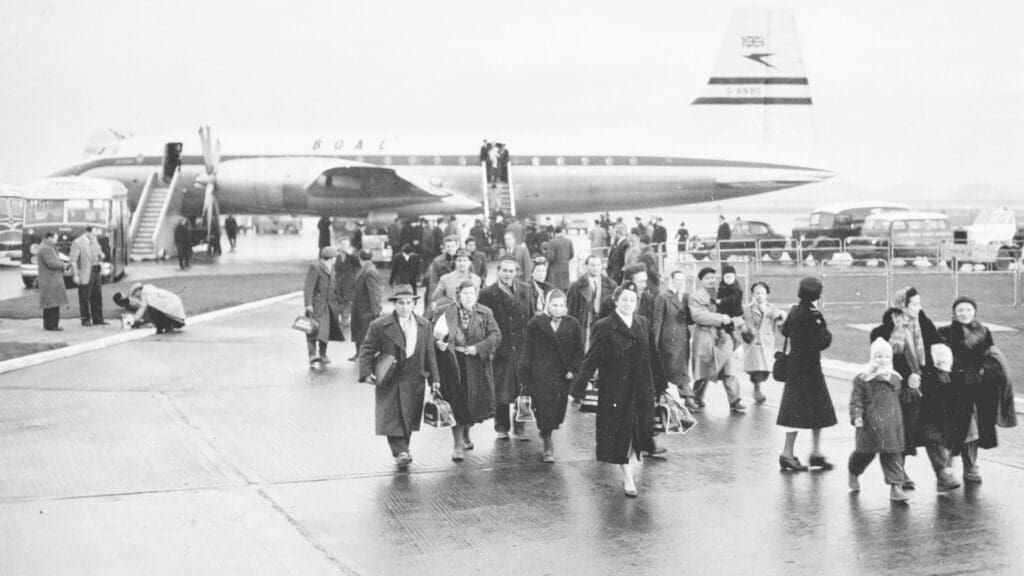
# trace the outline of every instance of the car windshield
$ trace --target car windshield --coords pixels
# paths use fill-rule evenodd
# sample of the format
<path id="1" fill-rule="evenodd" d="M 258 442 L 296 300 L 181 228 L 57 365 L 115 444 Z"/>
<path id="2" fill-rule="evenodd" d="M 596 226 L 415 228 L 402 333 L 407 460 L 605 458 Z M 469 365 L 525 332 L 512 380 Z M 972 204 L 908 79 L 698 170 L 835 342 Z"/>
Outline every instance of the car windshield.
<path id="1" fill-rule="evenodd" d="M 85 199 L 63 200 L 28 200 L 25 221 L 26 226 L 42 224 L 83 223 L 106 225 L 111 201 L 102 199 Z"/>

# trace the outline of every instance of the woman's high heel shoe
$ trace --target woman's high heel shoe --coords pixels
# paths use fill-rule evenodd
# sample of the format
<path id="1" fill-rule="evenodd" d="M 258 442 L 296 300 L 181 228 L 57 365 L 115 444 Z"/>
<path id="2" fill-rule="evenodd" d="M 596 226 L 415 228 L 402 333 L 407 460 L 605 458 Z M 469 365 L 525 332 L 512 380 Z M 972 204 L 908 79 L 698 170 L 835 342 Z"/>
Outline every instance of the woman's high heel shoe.
<path id="1" fill-rule="evenodd" d="M 786 470 L 799 471 L 808 471 L 808 467 L 802 464 L 795 456 L 791 457 L 787 457 L 783 455 L 779 455 L 779 463 L 781 470 L 786 471 Z"/>

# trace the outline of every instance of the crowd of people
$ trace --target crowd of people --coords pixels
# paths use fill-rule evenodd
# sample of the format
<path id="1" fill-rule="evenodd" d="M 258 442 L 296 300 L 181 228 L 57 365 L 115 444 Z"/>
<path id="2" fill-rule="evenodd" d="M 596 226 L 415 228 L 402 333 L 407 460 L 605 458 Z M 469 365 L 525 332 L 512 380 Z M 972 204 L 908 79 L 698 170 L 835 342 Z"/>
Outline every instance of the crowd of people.
<path id="1" fill-rule="evenodd" d="M 731 411 L 742 415 L 741 378 L 746 373 L 754 403 L 766 402 L 761 386 L 773 371 L 785 382 L 776 423 L 787 431 L 778 466 L 784 471 L 829 470 L 835 466 L 821 450 L 821 431 L 838 423 L 821 365 L 821 352 L 831 345 L 831 334 L 818 303 L 823 287 L 816 277 L 800 281 L 796 304 L 787 309 L 771 304 L 768 284 L 754 282 L 747 299 L 731 265 L 699 269 L 696 289 L 689 293 L 683 270 L 669 270 L 662 279 L 656 261 L 643 255 L 651 248 L 637 231 L 620 222 L 611 224 L 606 259 L 592 252 L 575 281 L 570 282 L 567 261 L 575 258 L 570 241 L 563 250 L 564 231 L 558 228 L 546 251 L 533 251 L 518 241 L 516 231 L 506 229 L 493 280 L 489 285 L 486 259 L 476 259 L 473 233 L 462 243 L 455 234 L 443 238 L 441 252 L 424 265 L 418 252 L 403 249 L 391 276 L 393 312 L 382 317 L 383 285 L 366 251 L 356 251 L 344 237 L 338 250 L 326 246 L 306 277 L 306 311 L 320 319 L 320 332 L 310 336 L 310 363 L 327 362 L 326 345 L 336 324 L 343 325 L 342 303 L 349 302 L 360 380 L 376 383 L 376 433 L 387 437 L 396 465 L 403 470 L 411 464 L 410 438 L 419 428 L 426 394 L 446 399 L 454 413 L 452 460 L 460 462 L 473 447 L 472 426 L 491 419 L 499 440 L 529 440 L 513 412 L 517 397 L 529 396 L 543 446 L 539 457 L 545 462 L 554 462 L 554 432 L 562 424 L 571 398 L 580 399 L 597 389 L 596 451 L 598 460 L 619 466 L 626 496 L 638 494 L 630 462 L 643 457 L 663 457 L 666 447 L 655 441 L 653 409 L 670 387 L 693 414 L 703 411 L 710 383 L 721 382 Z M 963 459 L 963 482 L 980 482 L 976 449 L 996 446 L 995 425 L 1014 426 L 1013 397 L 1004 357 L 994 345 L 989 331 L 975 318 L 976 304 L 967 297 L 956 300 L 951 327 L 937 330 L 921 309 L 921 294 L 910 288 L 899 291 L 872 335 L 871 359 L 853 383 L 850 415 L 858 439 L 847 465 L 851 490 L 859 490 L 858 476 L 879 453 L 893 501 L 906 501 L 904 490 L 916 487 L 903 466 L 905 456 L 925 447 L 941 491 L 961 486 L 951 467 L 955 456 Z M 806 465 L 794 453 L 800 430 L 810 430 L 812 445 Z M 775 356 L 783 337 L 786 361 L 780 373 Z M 376 369 L 384 356 L 398 368 L 385 374 Z M 422 286 L 422 315 L 416 312 Z"/>

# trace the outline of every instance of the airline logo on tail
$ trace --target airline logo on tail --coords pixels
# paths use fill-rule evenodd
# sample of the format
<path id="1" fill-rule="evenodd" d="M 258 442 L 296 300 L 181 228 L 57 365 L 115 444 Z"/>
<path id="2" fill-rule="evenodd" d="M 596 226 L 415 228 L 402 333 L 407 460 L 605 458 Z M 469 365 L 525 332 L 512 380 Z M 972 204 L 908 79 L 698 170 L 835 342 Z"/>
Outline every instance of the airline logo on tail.
<path id="1" fill-rule="evenodd" d="M 737 10 L 730 22 L 714 71 L 703 94 L 691 103 L 695 105 L 760 106 L 810 106 L 812 102 L 801 56 L 793 15 L 790 10 L 751 7 Z"/>

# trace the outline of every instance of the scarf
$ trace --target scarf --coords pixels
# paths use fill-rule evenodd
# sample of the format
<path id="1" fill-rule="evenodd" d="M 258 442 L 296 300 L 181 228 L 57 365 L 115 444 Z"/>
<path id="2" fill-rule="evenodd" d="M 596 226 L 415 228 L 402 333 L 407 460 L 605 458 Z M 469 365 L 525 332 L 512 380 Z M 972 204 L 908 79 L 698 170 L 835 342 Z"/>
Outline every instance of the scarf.
<path id="1" fill-rule="evenodd" d="M 926 360 L 923 338 L 919 316 L 914 316 L 906 325 L 909 341 L 915 357 L 917 367 L 923 367 Z"/>
<path id="2" fill-rule="evenodd" d="M 464 333 L 468 330 L 472 314 L 472 310 L 467 310 L 460 302 L 457 307 L 459 327 Z"/>

